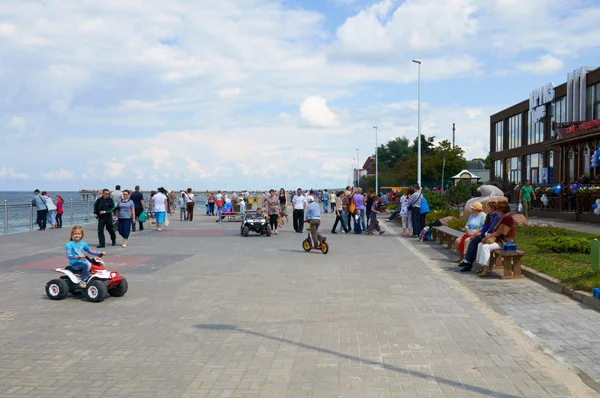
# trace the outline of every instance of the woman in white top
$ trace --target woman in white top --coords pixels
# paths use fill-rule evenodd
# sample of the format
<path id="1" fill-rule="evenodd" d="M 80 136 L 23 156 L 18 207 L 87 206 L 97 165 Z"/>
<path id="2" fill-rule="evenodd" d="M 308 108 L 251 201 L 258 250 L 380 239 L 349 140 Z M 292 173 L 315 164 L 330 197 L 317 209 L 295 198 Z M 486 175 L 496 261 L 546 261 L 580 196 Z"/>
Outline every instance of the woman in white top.
<path id="1" fill-rule="evenodd" d="M 47 223 L 51 225 L 49 229 L 55 229 L 56 227 L 56 219 L 55 217 L 57 208 L 53 201 L 52 200 L 51 196 L 45 192 L 42 195 L 44 196 L 48 210 L 47 217 Z"/>
<path id="2" fill-rule="evenodd" d="M 193 220 L 193 214 L 195 203 L 194 195 L 192 189 L 188 188 L 185 195 L 187 218 L 188 222 Z"/>

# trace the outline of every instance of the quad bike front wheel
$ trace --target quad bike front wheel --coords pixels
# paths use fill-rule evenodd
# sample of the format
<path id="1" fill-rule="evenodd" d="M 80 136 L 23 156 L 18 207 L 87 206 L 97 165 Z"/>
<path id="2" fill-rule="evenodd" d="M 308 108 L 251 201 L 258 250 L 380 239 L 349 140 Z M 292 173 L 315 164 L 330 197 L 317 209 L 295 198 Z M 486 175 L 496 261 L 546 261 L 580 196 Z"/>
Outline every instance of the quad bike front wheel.
<path id="1" fill-rule="evenodd" d="M 322 240 L 320 248 L 323 254 L 327 254 L 329 249 L 328 244 Z"/>
<path id="2" fill-rule="evenodd" d="M 102 282 L 97 280 L 92 280 L 87 286 L 85 290 L 85 294 L 87 299 L 92 302 L 101 302 L 104 300 L 108 293 L 106 285 Z"/>
<path id="3" fill-rule="evenodd" d="M 46 293 L 49 299 L 54 300 L 61 300 L 67 297 L 69 292 L 69 288 L 68 284 L 65 280 L 61 279 L 53 279 L 46 284 Z"/>
<path id="4" fill-rule="evenodd" d="M 127 292 L 128 288 L 128 283 L 127 281 L 124 277 L 116 287 L 108 289 L 108 293 L 112 296 L 115 297 L 122 297 Z"/>
<path id="5" fill-rule="evenodd" d="M 302 242 L 302 246 L 305 251 L 308 252 L 311 250 L 311 242 L 307 239 L 306 239 Z"/>
<path id="6" fill-rule="evenodd" d="M 242 233 L 244 237 L 248 237 L 249 233 L 249 228 L 248 226 L 244 226 L 243 229 Z"/>

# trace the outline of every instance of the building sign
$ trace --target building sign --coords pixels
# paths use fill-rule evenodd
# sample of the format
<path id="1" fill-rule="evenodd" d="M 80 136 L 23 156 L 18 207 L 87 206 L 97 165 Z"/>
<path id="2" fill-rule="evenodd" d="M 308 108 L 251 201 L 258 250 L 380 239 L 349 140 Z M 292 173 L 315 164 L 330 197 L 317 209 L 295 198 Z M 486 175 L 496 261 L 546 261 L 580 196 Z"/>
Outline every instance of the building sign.
<path id="1" fill-rule="evenodd" d="M 595 120 L 580 123 L 578 122 L 556 123 L 555 126 L 555 130 L 558 136 L 558 138 L 563 139 L 569 136 L 581 133 L 585 133 L 590 132 L 596 130 L 600 130 L 600 118 Z"/>
<path id="2" fill-rule="evenodd" d="M 568 127 L 566 131 L 567 134 L 572 134 L 580 132 L 588 131 L 600 128 L 600 119 L 590 121 L 586 122 L 576 125 Z"/>
<path id="3" fill-rule="evenodd" d="M 546 116 L 546 104 L 547 104 L 554 100 L 555 96 L 554 83 L 549 83 L 544 86 L 535 90 L 530 93 L 529 106 L 531 117 L 533 121 L 537 121 L 541 119 Z"/>

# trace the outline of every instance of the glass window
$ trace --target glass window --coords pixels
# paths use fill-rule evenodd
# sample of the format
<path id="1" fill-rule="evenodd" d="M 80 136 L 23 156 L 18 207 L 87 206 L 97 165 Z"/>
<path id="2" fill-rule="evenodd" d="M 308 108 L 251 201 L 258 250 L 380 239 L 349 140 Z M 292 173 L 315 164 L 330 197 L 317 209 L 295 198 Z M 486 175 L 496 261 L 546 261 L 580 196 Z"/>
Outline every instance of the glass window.
<path id="1" fill-rule="evenodd" d="M 568 153 L 569 167 L 569 183 L 575 180 L 575 158 L 573 149 L 571 148 Z"/>
<path id="2" fill-rule="evenodd" d="M 566 122 L 566 97 L 562 97 L 552 102 L 550 109 L 550 137 L 554 139 L 555 131 L 553 127 L 553 123 L 562 123 Z"/>
<path id="3" fill-rule="evenodd" d="M 589 177 L 590 175 L 591 155 L 590 149 L 588 145 L 586 144 L 584 148 L 583 154 L 584 162 L 584 172 L 585 176 Z"/>
<path id="4" fill-rule="evenodd" d="M 495 180 L 498 182 L 503 180 L 503 160 L 499 160 L 495 161 L 495 168 L 494 170 Z"/>
<path id="5" fill-rule="evenodd" d="M 595 86 L 590 86 L 588 87 L 587 88 L 587 95 L 586 112 L 587 120 L 593 120 L 594 118 L 594 99 Z"/>
<path id="6" fill-rule="evenodd" d="M 500 122 L 495 123 L 494 127 L 495 133 L 495 151 L 498 152 L 503 150 L 503 129 L 504 121 L 500 121 Z"/>
<path id="7" fill-rule="evenodd" d="M 520 183 L 521 181 L 521 161 L 520 157 L 514 157 L 509 159 L 508 158 L 509 166 L 506 168 L 509 169 L 509 179 L 511 183 Z"/>
<path id="8" fill-rule="evenodd" d="M 521 146 L 522 129 L 521 118 L 521 113 L 508 119 L 508 123 L 509 145 L 508 149 L 516 148 Z"/>
<path id="9" fill-rule="evenodd" d="M 527 140 L 528 145 L 538 143 L 543 141 L 544 125 L 545 117 L 536 121 L 532 120 L 529 116 L 529 123 L 528 142 Z"/>
<path id="10" fill-rule="evenodd" d="M 551 151 L 549 153 L 549 158 L 548 167 L 554 168 L 554 153 L 555 152 Z"/>

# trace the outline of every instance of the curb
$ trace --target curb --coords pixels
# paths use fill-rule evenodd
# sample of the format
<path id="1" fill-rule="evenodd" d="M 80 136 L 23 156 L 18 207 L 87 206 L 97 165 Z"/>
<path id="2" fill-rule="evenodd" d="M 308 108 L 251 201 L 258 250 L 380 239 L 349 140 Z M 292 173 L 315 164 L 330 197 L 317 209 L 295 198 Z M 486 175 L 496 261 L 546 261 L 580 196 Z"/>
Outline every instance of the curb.
<path id="1" fill-rule="evenodd" d="M 580 291 L 567 287 L 558 280 L 546 275 L 526 266 L 522 265 L 522 273 L 528 278 L 552 290 L 565 295 L 573 299 L 589 306 L 600 312 L 600 301 L 594 298 L 591 293 Z"/>

